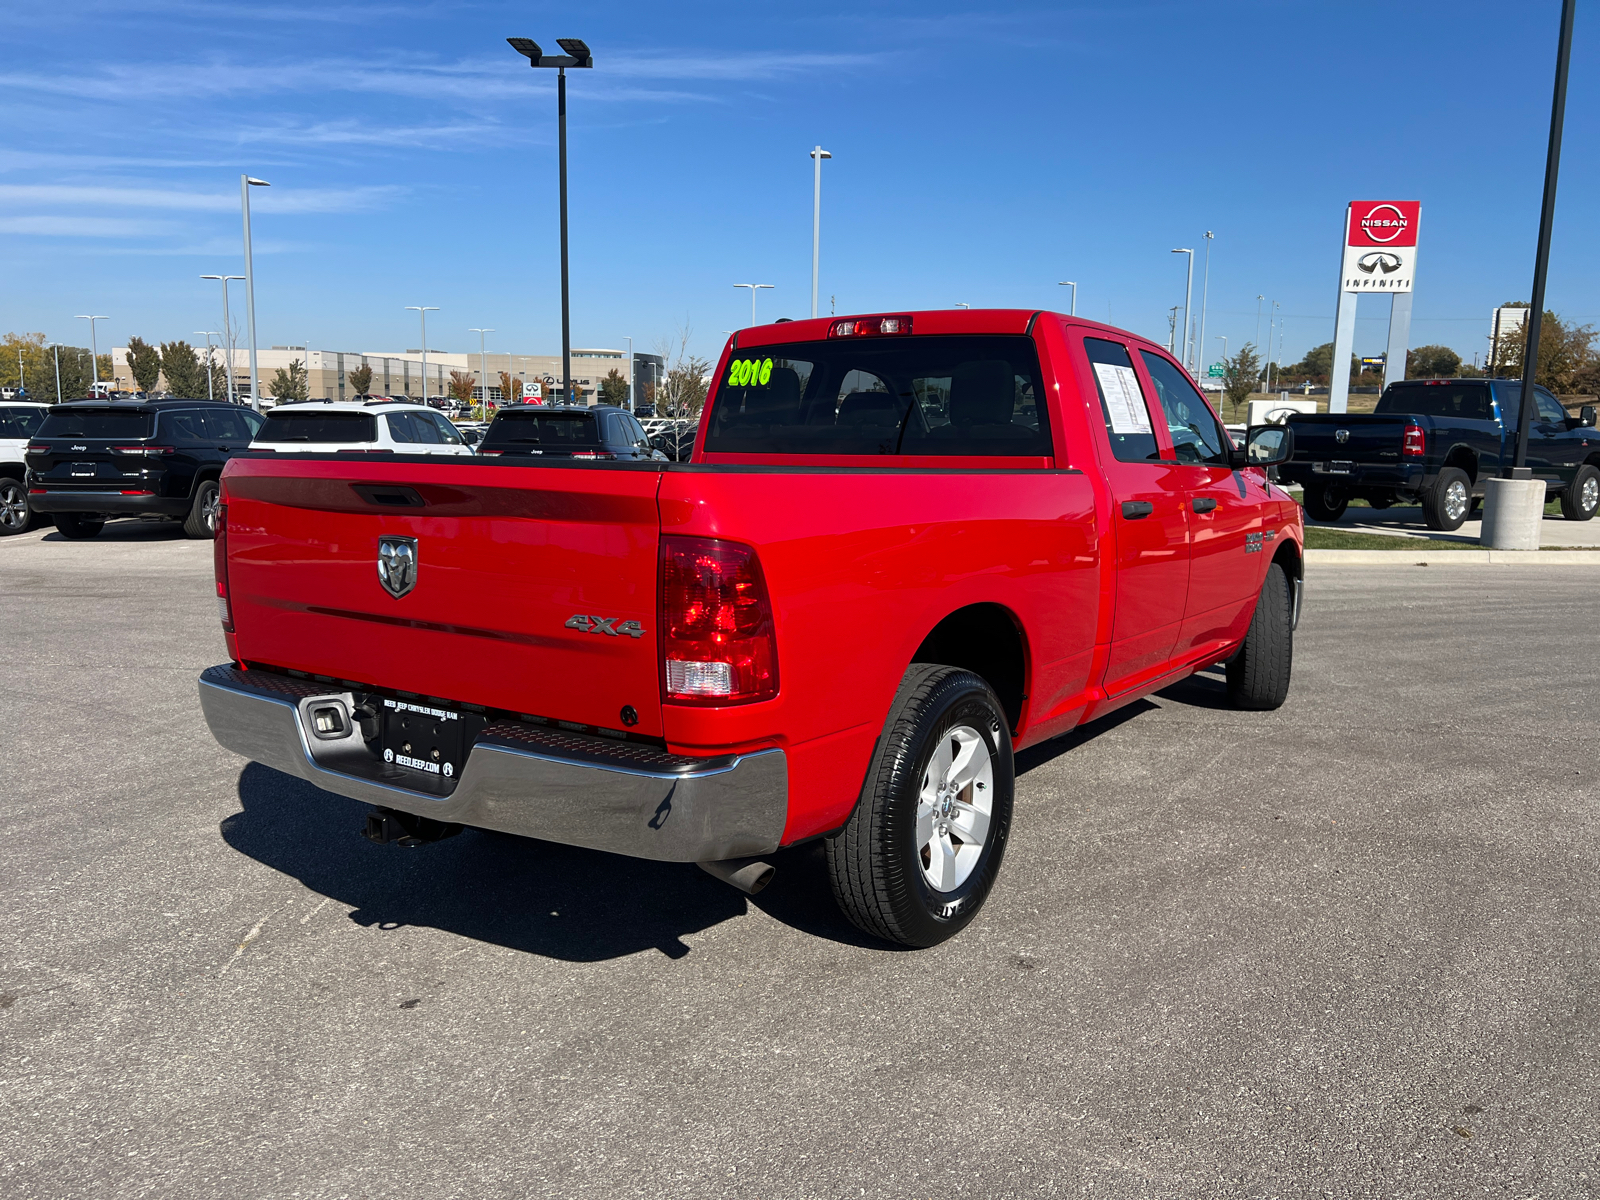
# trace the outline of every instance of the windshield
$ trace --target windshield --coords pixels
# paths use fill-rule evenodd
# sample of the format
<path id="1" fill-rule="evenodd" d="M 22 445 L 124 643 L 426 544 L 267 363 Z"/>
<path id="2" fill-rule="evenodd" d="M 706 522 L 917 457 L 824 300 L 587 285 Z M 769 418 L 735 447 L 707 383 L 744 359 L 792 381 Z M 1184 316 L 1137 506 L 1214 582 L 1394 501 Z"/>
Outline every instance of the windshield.
<path id="1" fill-rule="evenodd" d="M 153 435 L 154 414 L 146 411 L 115 411 L 107 409 L 86 409 L 82 410 L 54 410 L 46 417 L 37 436 L 41 438 L 114 440 L 147 438 Z"/>
<path id="2" fill-rule="evenodd" d="M 335 443 L 371 442 L 377 439 L 376 418 L 370 413 L 342 411 L 285 411 L 276 409 L 268 413 L 256 440 L 260 442 Z"/>
<path id="3" fill-rule="evenodd" d="M 1488 385 L 1483 383 L 1438 383 L 1425 381 L 1395 383 L 1386 389 L 1373 410 L 1375 415 L 1423 415 L 1435 417 L 1489 421 L 1493 419 Z"/>
<path id="4" fill-rule="evenodd" d="M 817 455 L 1044 456 L 1052 453 L 1049 428 L 1036 386 L 1038 367 L 1033 342 L 1025 336 L 910 336 L 812 342 L 765 347 L 732 355 L 717 391 L 705 444 L 706 452 Z"/>
<path id="5" fill-rule="evenodd" d="M 512 410 L 503 410 L 497 415 L 484 436 L 482 444 L 484 448 L 514 451 L 521 449 L 559 452 L 566 449 L 596 447 L 602 444 L 600 425 L 594 414 L 580 412 L 542 411 L 537 408 L 519 408 Z"/>

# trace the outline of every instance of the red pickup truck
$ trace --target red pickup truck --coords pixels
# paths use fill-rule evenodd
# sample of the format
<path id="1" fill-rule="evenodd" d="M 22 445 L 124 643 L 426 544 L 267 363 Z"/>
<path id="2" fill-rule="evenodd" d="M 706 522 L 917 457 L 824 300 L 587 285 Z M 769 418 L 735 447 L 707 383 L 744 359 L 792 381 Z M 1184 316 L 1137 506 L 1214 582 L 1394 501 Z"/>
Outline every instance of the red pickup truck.
<path id="1" fill-rule="evenodd" d="M 543 456 L 536 441 L 491 460 L 342 454 L 236 456 L 225 470 L 215 563 L 220 613 L 232 661 L 201 675 L 203 712 L 223 747 L 375 807 L 367 836 L 415 844 L 473 826 L 659 860 L 694 862 L 750 892 L 772 877 L 771 852 L 821 837 L 840 906 L 865 931 L 906 945 L 934 945 L 970 922 L 992 888 L 1012 826 L 1013 754 L 1221 661 L 1236 705 L 1271 709 L 1285 700 L 1301 592 L 1303 531 L 1298 506 L 1267 477 L 1293 450 L 1284 427 L 1257 429 L 1237 448 L 1186 373 L 1155 343 L 1110 327 L 1045 311 L 934 311 L 776 323 L 736 333 L 720 356 L 690 462 L 677 463 Z"/>

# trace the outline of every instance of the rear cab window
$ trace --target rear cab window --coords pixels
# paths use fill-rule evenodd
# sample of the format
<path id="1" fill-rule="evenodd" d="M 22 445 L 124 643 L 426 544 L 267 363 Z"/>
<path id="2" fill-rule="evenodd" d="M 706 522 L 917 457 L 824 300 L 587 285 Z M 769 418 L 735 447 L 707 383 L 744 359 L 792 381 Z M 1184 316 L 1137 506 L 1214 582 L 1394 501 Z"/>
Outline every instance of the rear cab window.
<path id="1" fill-rule="evenodd" d="M 560 452 L 573 449 L 598 447 L 602 445 L 600 426 L 593 413 L 560 411 L 539 411 L 536 407 L 528 406 L 532 411 L 521 408 L 498 413 L 481 442 L 484 449 L 502 451 L 507 453 Z"/>
<path id="2" fill-rule="evenodd" d="M 376 416 L 369 413 L 346 411 L 285 410 L 275 409 L 267 414 L 256 440 L 265 443 L 291 443 L 324 444 L 372 442 L 377 440 Z"/>
<path id="3" fill-rule="evenodd" d="M 146 411 L 122 411 L 88 409 L 73 411 L 53 411 L 47 415 L 36 436 L 42 439 L 132 440 L 151 438 L 154 432 L 156 414 Z"/>
<path id="4" fill-rule="evenodd" d="M 841 339 L 764 346 L 731 353 L 717 386 L 703 447 L 706 454 L 805 456 L 1047 458 L 1054 453 L 1034 342 L 1024 335 L 913 336 Z"/>
<path id="5" fill-rule="evenodd" d="M 1486 383 L 1435 383 L 1427 381 L 1395 383 L 1387 388 L 1374 408 L 1374 415 L 1423 415 L 1448 419 L 1493 420 L 1489 388 Z"/>

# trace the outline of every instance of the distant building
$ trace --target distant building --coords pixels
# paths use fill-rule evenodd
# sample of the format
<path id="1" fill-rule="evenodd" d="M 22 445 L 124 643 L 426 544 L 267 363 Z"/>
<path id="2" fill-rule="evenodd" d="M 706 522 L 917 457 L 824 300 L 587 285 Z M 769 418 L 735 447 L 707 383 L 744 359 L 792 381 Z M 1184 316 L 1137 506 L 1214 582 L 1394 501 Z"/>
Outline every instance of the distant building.
<path id="1" fill-rule="evenodd" d="M 1492 312 L 1490 338 L 1491 344 L 1488 359 L 1490 371 L 1494 369 L 1503 337 L 1508 336 L 1520 336 L 1531 308 L 1504 306 L 1495 308 Z"/>

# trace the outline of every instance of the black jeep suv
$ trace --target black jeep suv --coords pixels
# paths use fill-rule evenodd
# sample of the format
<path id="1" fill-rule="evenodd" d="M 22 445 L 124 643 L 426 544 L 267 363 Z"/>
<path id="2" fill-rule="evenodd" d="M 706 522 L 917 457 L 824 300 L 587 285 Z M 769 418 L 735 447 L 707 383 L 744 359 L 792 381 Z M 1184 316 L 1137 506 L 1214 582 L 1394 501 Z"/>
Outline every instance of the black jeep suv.
<path id="1" fill-rule="evenodd" d="M 50 516 L 64 537 L 76 539 L 95 537 L 109 516 L 154 516 L 182 520 L 185 534 L 197 538 L 214 537 L 221 470 L 232 454 L 245 451 L 263 419 L 252 411 L 230 403 L 192 400 L 154 400 L 137 402 L 79 401 L 52 406 L 27 448 L 26 459 L 30 509 Z"/>

